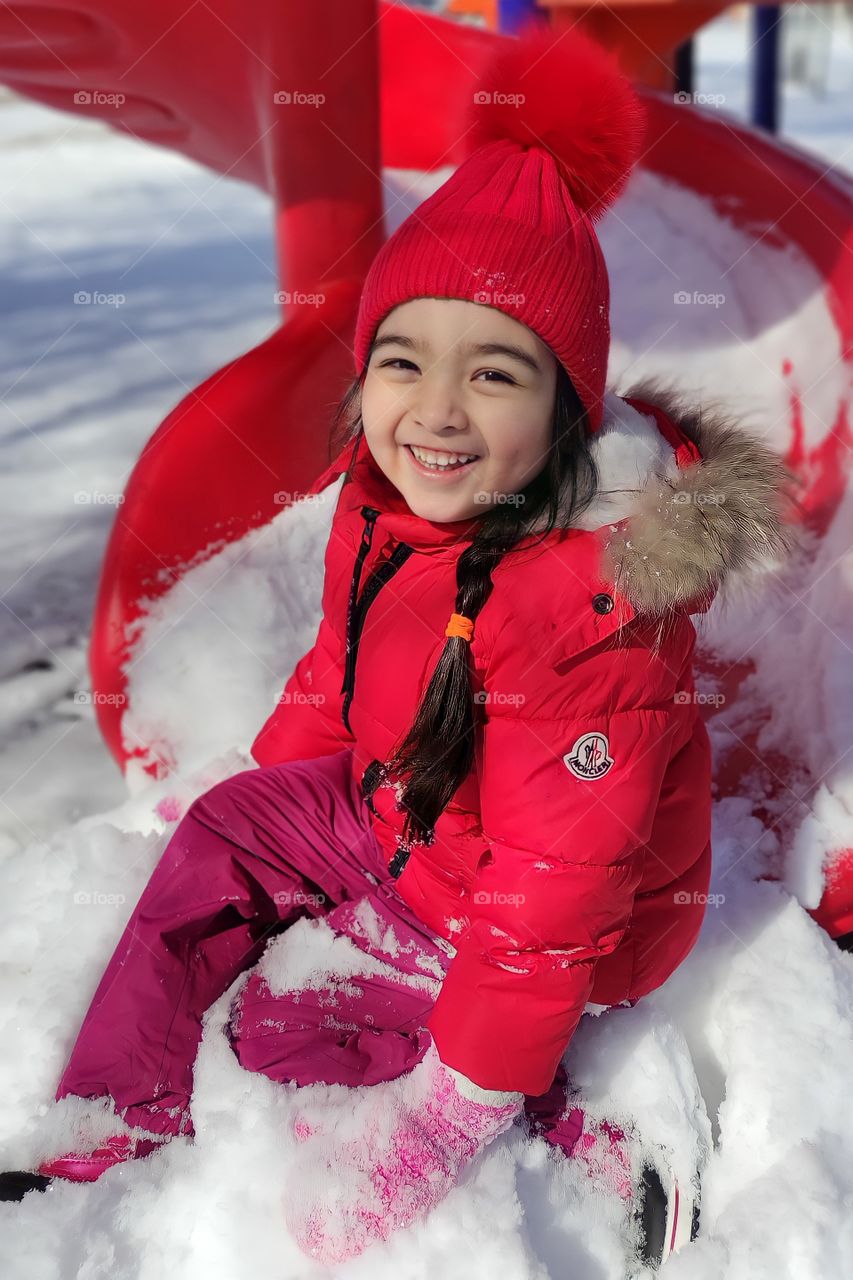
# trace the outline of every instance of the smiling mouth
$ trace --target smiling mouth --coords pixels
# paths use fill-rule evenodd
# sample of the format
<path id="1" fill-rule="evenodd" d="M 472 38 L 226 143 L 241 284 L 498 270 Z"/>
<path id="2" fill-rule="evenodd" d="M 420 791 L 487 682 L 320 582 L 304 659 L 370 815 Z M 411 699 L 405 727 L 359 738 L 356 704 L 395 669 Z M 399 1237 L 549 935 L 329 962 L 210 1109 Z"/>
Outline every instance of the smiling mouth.
<path id="1" fill-rule="evenodd" d="M 422 449 L 417 446 L 408 444 L 404 446 L 418 467 L 434 473 L 443 473 L 456 472 L 470 466 L 479 459 L 479 455 L 469 453 Z"/>

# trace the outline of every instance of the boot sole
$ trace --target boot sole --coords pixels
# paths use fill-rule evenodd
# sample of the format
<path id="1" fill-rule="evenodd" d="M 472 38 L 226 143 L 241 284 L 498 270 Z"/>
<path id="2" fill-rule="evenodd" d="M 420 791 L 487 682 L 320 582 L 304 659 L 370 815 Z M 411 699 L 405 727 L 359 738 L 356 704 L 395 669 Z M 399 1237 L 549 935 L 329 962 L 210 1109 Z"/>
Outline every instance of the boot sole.
<path id="1" fill-rule="evenodd" d="M 668 1196 L 663 1186 L 659 1172 L 653 1165 L 646 1163 L 643 1168 L 637 1198 L 635 1216 L 640 1228 L 640 1256 L 643 1262 L 658 1270 L 668 1258 L 685 1244 L 695 1240 L 699 1232 L 700 1212 L 699 1188 L 692 1189 L 692 1196 L 683 1196 L 677 1183 L 672 1182 L 672 1195 Z"/>
<path id="2" fill-rule="evenodd" d="M 0 1174 L 0 1201 L 20 1201 L 29 1192 L 34 1190 L 42 1192 L 52 1183 L 52 1177 L 26 1171 L 13 1171 Z"/>

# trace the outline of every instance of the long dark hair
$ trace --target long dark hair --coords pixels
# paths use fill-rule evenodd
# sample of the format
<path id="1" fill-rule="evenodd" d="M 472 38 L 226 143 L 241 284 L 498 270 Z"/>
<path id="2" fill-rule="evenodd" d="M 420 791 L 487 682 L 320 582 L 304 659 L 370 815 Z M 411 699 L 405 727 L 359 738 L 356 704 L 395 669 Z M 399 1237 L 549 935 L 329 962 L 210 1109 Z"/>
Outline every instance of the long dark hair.
<path id="1" fill-rule="evenodd" d="M 587 414 L 564 367 L 558 363 L 552 437 L 543 468 L 520 493 L 521 501 L 494 504 L 484 511 L 475 536 L 458 557 L 456 569 L 457 591 L 453 610 L 475 621 L 493 589 L 492 571 L 533 528 L 542 539 L 556 527 L 566 527 L 591 503 L 599 481 L 591 451 Z M 433 842 L 435 823 L 474 765 L 475 705 L 469 670 L 470 643 L 461 637 L 448 637 L 407 736 L 380 770 L 363 783 L 366 801 L 383 781 L 393 778 L 406 779 L 400 795 L 400 806 L 406 813 L 402 835 L 403 845 Z M 331 439 L 334 456 L 363 431 L 360 407 L 362 380 L 358 378 L 348 389 L 335 414 Z"/>

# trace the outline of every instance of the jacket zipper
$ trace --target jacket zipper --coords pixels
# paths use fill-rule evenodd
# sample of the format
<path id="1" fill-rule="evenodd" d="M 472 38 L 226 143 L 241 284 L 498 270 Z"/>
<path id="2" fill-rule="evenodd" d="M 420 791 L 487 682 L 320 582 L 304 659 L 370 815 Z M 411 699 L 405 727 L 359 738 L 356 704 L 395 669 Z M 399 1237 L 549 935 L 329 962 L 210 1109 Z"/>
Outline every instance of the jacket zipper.
<path id="1" fill-rule="evenodd" d="M 390 557 L 376 569 L 366 584 L 360 598 L 358 592 L 363 564 L 371 545 L 379 510 L 369 506 L 363 506 L 360 511 L 364 519 L 364 525 L 352 577 L 347 607 L 345 671 L 341 692 L 344 696 L 342 707 L 342 720 L 348 731 L 352 732 L 349 720 L 349 710 L 354 692 L 356 663 L 359 643 L 367 611 L 381 589 L 398 571 L 413 552 L 413 547 L 401 542 L 396 545 Z"/>

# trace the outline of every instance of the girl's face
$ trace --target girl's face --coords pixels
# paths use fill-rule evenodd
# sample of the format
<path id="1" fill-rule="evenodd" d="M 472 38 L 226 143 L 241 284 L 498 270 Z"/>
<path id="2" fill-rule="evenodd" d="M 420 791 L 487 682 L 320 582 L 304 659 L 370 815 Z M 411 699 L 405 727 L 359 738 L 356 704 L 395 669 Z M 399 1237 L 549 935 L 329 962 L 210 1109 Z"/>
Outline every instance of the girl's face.
<path id="1" fill-rule="evenodd" d="M 557 372 L 556 359 L 546 345 L 526 326 L 492 307 L 455 299 L 419 298 L 398 306 L 384 318 L 375 335 L 362 390 L 361 409 L 366 439 L 373 458 L 416 515 L 435 523 L 470 519 L 529 484 L 544 467 L 552 438 Z"/>

